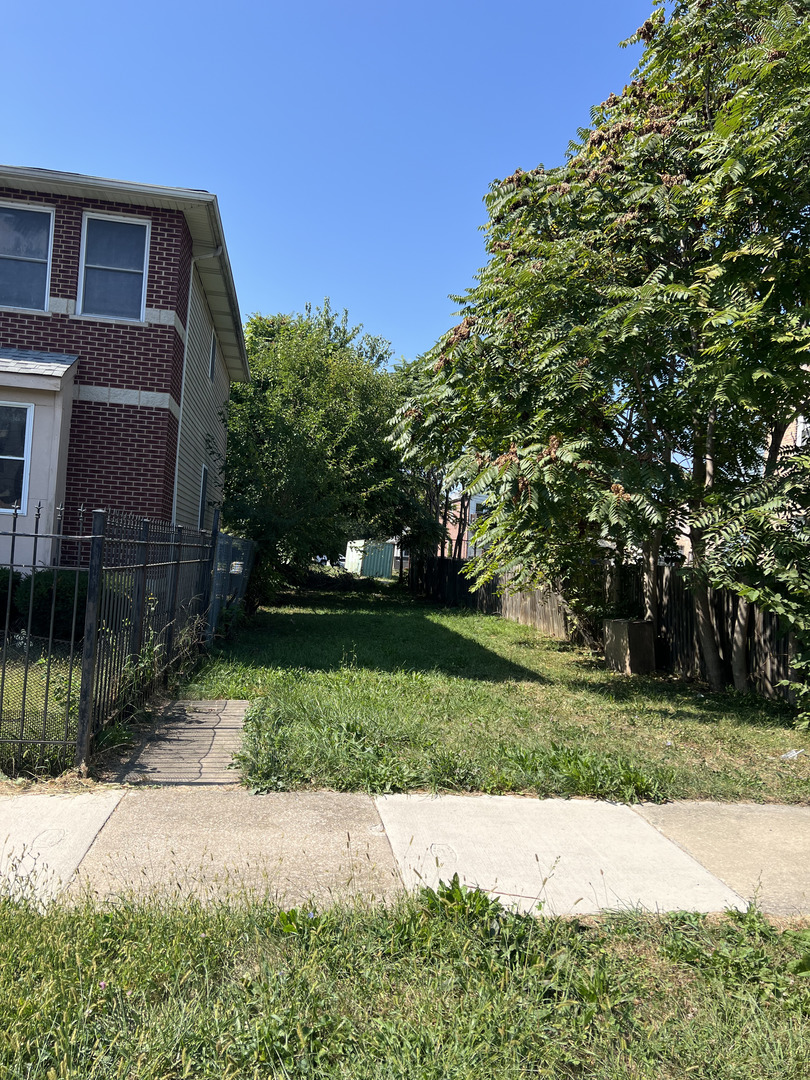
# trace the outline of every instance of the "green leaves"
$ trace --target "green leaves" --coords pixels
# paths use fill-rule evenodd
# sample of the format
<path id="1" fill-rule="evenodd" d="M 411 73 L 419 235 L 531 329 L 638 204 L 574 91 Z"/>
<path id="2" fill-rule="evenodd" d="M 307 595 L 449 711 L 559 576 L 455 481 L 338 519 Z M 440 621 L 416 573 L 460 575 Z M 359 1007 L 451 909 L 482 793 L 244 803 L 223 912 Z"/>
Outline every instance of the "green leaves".
<path id="1" fill-rule="evenodd" d="M 805 3 L 795 0 L 776 10 L 764 0 L 735 3 L 680 0 L 667 15 L 662 3 L 641 36 L 647 47 L 633 82 L 593 110 L 593 126 L 581 132 L 564 167 L 516 172 L 487 193 L 489 259 L 475 287 L 459 299 L 462 322 L 413 366 L 408 398 L 398 413 L 397 439 L 407 458 L 445 462 L 449 478 L 488 496 L 489 513 L 477 526 L 479 580 L 510 566 L 517 584 L 550 577 L 566 578 L 614 548 L 638 551 L 662 538 L 662 552 L 675 555 L 680 535 L 688 534 L 698 559 L 702 558 L 702 515 L 709 506 L 721 507 L 730 520 L 741 513 L 739 498 L 758 487 L 768 449 L 771 471 L 790 420 L 810 407 L 805 351 L 809 344 L 810 283 L 805 254 L 810 243 L 810 177 L 805 162 L 810 125 L 810 36 Z"/>
<path id="2" fill-rule="evenodd" d="M 253 382 L 235 387 L 228 410 L 228 452 L 225 470 L 224 514 L 229 524 L 259 543 L 263 567 L 277 572 L 284 567 L 301 568 L 321 554 L 336 559 L 351 538 L 398 536 L 422 514 L 409 472 L 388 438 L 389 424 L 401 396 L 401 376 L 384 368 L 391 355 L 388 343 L 349 325 L 346 311 L 340 318 L 326 300 L 323 308 L 297 315 L 251 316 L 245 330 Z"/>

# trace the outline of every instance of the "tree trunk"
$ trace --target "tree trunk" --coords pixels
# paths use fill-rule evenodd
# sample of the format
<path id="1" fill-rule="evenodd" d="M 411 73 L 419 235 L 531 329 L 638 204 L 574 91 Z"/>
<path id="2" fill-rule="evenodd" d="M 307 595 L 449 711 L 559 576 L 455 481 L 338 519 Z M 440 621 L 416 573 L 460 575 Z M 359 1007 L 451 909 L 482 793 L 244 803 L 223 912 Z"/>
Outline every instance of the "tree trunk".
<path id="1" fill-rule="evenodd" d="M 696 619 L 700 645 L 706 671 L 706 677 L 711 690 L 721 690 L 725 684 L 725 675 L 721 658 L 708 595 L 708 586 L 701 576 L 700 564 L 704 550 L 703 536 L 693 525 L 690 530 L 695 579 L 692 589 L 694 597 Z M 714 457 L 714 434 L 716 419 L 716 409 L 713 404 L 709 412 L 705 428 L 701 429 L 697 423 L 693 464 L 693 479 L 708 493 L 713 488 L 715 468 Z"/>
<path id="2" fill-rule="evenodd" d="M 470 495 L 462 494 L 459 499 L 458 512 L 457 531 L 453 553 L 454 559 L 460 559 L 464 557 L 462 553 L 468 525 L 470 499 Z"/>
<path id="3" fill-rule="evenodd" d="M 441 547 L 441 557 L 444 558 L 448 540 L 447 528 L 449 516 L 450 498 L 449 491 L 445 497 L 443 513 L 441 524 L 443 529 Z"/>
<path id="4" fill-rule="evenodd" d="M 708 593 L 708 586 L 702 582 L 696 582 L 692 587 L 694 597 L 696 618 L 700 644 L 706 671 L 706 677 L 711 689 L 715 691 L 721 690 L 725 684 L 725 677 L 718 646 Z"/>
<path id="5" fill-rule="evenodd" d="M 642 550 L 642 575 L 643 587 L 644 619 L 653 623 L 653 633 L 657 638 L 659 630 L 659 601 L 658 578 L 658 565 L 662 535 L 661 530 L 656 530 L 649 541 L 644 544 Z"/>
<path id="6" fill-rule="evenodd" d="M 787 430 L 787 424 L 774 423 L 771 429 L 769 447 L 766 460 L 765 471 L 765 475 L 771 475 L 775 472 L 778 462 L 783 440 Z"/>
<path id="7" fill-rule="evenodd" d="M 747 641 L 751 607 L 750 602 L 738 596 L 738 601 L 733 633 L 731 662 L 734 687 L 738 692 L 744 693 L 748 691 L 747 650 Z"/>

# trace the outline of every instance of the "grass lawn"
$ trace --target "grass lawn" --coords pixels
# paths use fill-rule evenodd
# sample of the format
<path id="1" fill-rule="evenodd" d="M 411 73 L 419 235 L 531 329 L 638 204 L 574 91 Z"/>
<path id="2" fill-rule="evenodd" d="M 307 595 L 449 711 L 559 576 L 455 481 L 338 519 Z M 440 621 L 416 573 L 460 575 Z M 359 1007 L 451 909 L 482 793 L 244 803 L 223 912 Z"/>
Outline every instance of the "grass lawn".
<path id="1" fill-rule="evenodd" d="M 394 907 L 282 911 L 258 902 L 207 907 L 188 903 L 120 903 L 113 907 L 54 904 L 44 910 L 0 899 L 0 1074 L 6 1080 L 215 1080 L 302 1077 L 428 1080 L 540 1077 L 601 1080 L 685 1080 L 697 1076 L 719 1080 L 805 1080 L 810 1065 L 810 931 L 776 929 L 754 911 L 711 919 L 690 913 L 653 917 L 630 913 L 589 921 L 541 919 L 509 913 L 481 893 L 467 893 L 452 884 L 403 900 Z"/>
<path id="2" fill-rule="evenodd" d="M 377 792 L 423 789 L 585 795 L 623 800 L 689 798 L 810 803 L 810 752 L 793 761 L 781 761 L 782 754 L 807 742 L 807 735 L 796 733 L 788 707 L 730 693 L 717 694 L 666 677 L 630 678 L 607 673 L 601 660 L 580 649 L 545 638 L 532 629 L 502 619 L 419 603 L 391 588 L 376 593 L 290 592 L 275 608 L 263 611 L 229 643 L 214 652 L 179 693 L 189 696 L 251 698 L 241 765 L 246 783 L 265 790 L 314 786 Z"/>

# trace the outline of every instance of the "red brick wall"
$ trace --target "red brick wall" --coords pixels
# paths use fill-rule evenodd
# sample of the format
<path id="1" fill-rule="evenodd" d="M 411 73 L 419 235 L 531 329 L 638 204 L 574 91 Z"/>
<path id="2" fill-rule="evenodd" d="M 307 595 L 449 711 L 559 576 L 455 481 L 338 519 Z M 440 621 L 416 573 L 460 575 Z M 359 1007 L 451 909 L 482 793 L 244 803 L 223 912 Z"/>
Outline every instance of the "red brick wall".
<path id="1" fill-rule="evenodd" d="M 178 280 L 176 312 L 182 324 L 186 329 L 190 285 L 191 281 L 192 240 L 184 218 L 183 219 L 183 229 L 178 260 Z"/>
<path id="2" fill-rule="evenodd" d="M 125 203 L 47 194 L 36 194 L 0 186 L 0 200 L 44 205 L 55 210 L 54 240 L 50 295 L 76 300 L 78 289 L 82 220 L 84 211 L 97 211 L 151 219 L 150 255 L 147 282 L 146 306 L 176 310 L 184 322 L 188 295 L 187 288 L 189 266 L 184 267 L 184 276 L 180 274 L 181 261 L 190 259 L 190 238 L 182 211 L 144 207 Z M 182 295 L 183 280 L 185 280 L 185 304 Z"/>
<path id="3" fill-rule="evenodd" d="M 177 440 L 177 422 L 167 410 L 76 401 L 74 407 L 69 447 L 66 502 L 94 507 L 114 507 L 163 518 L 171 517 Z M 0 310 L 0 346 L 67 353 L 79 356 L 76 384 L 169 393 L 179 404 L 181 393 L 184 344 L 174 327 L 72 317 L 55 313 L 26 313 Z M 55 209 L 54 236 L 50 296 L 77 301 L 83 211 L 97 210 L 150 219 L 151 225 L 146 307 L 174 310 L 185 325 L 191 264 L 191 238 L 182 212 L 44 193 L 36 194 L 0 187 L 0 199 L 48 206 Z"/>
<path id="4" fill-rule="evenodd" d="M 72 354 L 80 357 L 76 381 L 82 384 L 173 393 L 178 405 L 182 377 L 183 343 L 173 327 L 152 324 L 136 325 L 74 318 L 56 314 L 47 315 L 25 314 L 0 309 L 0 345 L 11 348 L 34 349 Z"/>
<path id="5" fill-rule="evenodd" d="M 84 504 L 87 509 L 121 509 L 163 520 L 171 519 L 174 479 L 174 466 L 177 442 L 177 421 L 167 410 L 115 404 L 75 401 L 67 463 L 66 504 L 72 507 Z"/>

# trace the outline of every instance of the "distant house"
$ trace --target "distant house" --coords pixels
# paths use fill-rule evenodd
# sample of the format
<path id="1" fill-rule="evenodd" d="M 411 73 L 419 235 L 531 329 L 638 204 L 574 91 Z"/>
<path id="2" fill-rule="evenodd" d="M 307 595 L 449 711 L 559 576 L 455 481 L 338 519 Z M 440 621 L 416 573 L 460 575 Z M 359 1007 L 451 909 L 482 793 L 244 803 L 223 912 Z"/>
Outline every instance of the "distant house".
<path id="1" fill-rule="evenodd" d="M 42 504 L 41 532 L 52 530 L 56 506 L 120 509 L 197 528 L 211 528 L 214 507 L 221 495 L 221 478 L 211 451 L 224 456 L 225 430 L 220 417 L 232 381 L 248 381 L 249 375 L 239 310 L 216 197 L 204 191 L 154 186 L 39 169 L 0 166 L 0 532 L 15 503 L 20 507 L 19 530 L 30 531 L 37 502 Z"/>
<path id="2" fill-rule="evenodd" d="M 448 539 L 438 547 L 437 554 L 466 559 L 473 557 L 479 553 L 479 546 L 472 541 L 471 534 L 478 518 L 485 510 L 487 495 L 483 493 L 465 497 L 458 496 L 448 501 L 445 525 Z"/>

